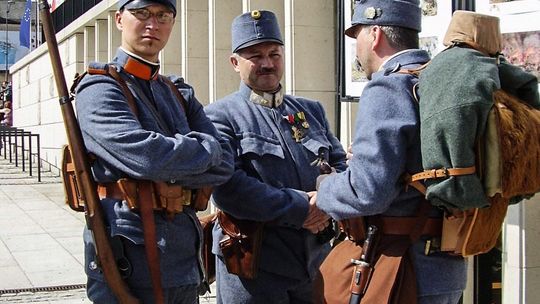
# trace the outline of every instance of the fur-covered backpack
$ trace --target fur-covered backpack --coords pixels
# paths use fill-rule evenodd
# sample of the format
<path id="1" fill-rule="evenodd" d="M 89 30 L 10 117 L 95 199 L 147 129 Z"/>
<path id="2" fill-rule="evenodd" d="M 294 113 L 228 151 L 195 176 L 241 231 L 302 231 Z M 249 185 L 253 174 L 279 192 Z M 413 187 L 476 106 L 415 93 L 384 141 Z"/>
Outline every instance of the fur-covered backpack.
<path id="1" fill-rule="evenodd" d="M 399 72 L 413 74 L 419 77 L 418 87 L 412 89 L 419 99 L 422 161 L 425 171 L 408 177 L 408 184 L 422 191 L 431 203 L 446 210 L 440 250 L 466 256 L 488 252 L 495 246 L 509 204 L 531 197 L 540 190 L 540 102 L 537 77 L 505 61 L 501 54 L 501 37 L 498 18 L 466 11 L 455 11 L 443 43 L 449 47 L 437 55 L 425 66 L 415 71 L 403 70 Z"/>

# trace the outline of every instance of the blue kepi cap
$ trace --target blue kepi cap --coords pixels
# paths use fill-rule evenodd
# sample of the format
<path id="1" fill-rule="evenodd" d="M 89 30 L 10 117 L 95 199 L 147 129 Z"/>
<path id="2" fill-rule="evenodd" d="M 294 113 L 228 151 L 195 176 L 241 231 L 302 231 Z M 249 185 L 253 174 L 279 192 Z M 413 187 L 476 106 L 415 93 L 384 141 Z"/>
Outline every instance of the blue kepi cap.
<path id="1" fill-rule="evenodd" d="M 162 4 L 169 7 L 173 10 L 173 11 L 176 16 L 176 0 L 121 0 L 119 1 L 118 2 L 118 9 L 120 10 L 125 7 L 128 8 L 132 9 L 143 8 L 153 4 Z"/>
<path id="2" fill-rule="evenodd" d="M 397 26 L 411 29 L 421 32 L 421 10 L 419 4 L 419 0 L 360 0 L 355 2 L 354 13 L 352 19 L 352 26 L 345 30 L 345 34 L 352 38 L 357 38 L 354 36 L 356 32 L 355 27 L 358 25 L 378 25 Z"/>
<path id="3" fill-rule="evenodd" d="M 264 42 L 274 42 L 283 45 L 283 42 L 276 16 L 273 12 L 262 10 L 255 10 L 236 17 L 233 21 L 231 26 L 232 44 L 232 51 L 233 53 L 243 48 L 251 46 Z"/>

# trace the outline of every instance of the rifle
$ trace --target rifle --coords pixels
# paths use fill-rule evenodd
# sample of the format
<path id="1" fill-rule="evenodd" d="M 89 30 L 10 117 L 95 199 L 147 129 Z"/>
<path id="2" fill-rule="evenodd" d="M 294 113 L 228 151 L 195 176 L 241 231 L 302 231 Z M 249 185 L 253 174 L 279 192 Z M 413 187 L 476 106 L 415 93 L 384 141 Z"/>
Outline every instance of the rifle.
<path id="1" fill-rule="evenodd" d="M 123 280 L 117 267 L 115 259 L 111 248 L 109 236 L 107 232 L 102 209 L 95 182 L 91 173 L 90 164 L 83 140 L 81 131 L 73 109 L 72 100 L 67 87 L 58 48 L 49 7 L 47 0 L 40 0 L 40 13 L 52 66 L 65 128 L 75 170 L 77 184 L 80 196 L 84 202 L 86 223 L 93 236 L 97 259 L 103 271 L 106 282 L 120 303 L 140 303 L 129 291 L 127 285 Z"/>
<path id="2" fill-rule="evenodd" d="M 376 226 L 370 225 L 368 228 L 367 236 L 362 247 L 362 252 L 359 260 L 351 259 L 351 263 L 355 264 L 351 285 L 351 294 L 349 304 L 359 304 L 366 291 L 373 270 L 373 266 L 375 255 L 375 251 L 378 231 Z"/>

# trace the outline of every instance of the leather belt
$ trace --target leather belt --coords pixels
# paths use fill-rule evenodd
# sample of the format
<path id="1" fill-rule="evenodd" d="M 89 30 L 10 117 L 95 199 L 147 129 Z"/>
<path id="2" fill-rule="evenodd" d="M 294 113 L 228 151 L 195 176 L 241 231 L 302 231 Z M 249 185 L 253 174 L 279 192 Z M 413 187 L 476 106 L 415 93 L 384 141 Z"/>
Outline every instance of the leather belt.
<path id="1" fill-rule="evenodd" d="M 382 234 L 391 235 L 410 235 L 418 221 L 418 218 L 414 217 L 379 217 L 376 221 L 376 223 L 380 223 L 382 230 Z M 442 218 L 428 218 L 421 233 L 422 236 L 441 236 L 442 230 Z"/>
<path id="2" fill-rule="evenodd" d="M 139 181 L 128 179 L 122 179 L 117 182 L 99 184 L 97 188 L 100 199 L 107 198 L 118 200 L 125 200 L 131 209 L 135 209 L 140 210 L 140 198 L 147 200 L 151 200 L 153 210 L 158 211 L 165 210 L 171 218 L 176 214 L 182 212 L 185 206 L 190 206 L 194 200 L 193 196 L 194 192 L 192 190 L 183 188 L 178 185 L 170 185 L 163 182 L 159 183 L 147 181 Z"/>

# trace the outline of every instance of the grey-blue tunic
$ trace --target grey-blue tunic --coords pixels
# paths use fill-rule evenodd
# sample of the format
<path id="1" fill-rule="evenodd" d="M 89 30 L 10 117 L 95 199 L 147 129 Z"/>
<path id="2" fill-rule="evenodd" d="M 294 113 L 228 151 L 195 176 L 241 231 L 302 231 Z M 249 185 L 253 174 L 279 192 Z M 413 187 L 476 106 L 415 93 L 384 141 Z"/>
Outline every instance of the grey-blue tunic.
<path id="1" fill-rule="evenodd" d="M 412 216 L 423 196 L 411 187 L 406 191 L 401 178 L 406 173 L 416 173 L 422 170 L 420 146 L 420 131 L 418 105 L 412 94 L 412 86 L 419 80 L 409 75 L 394 73 L 401 68 L 412 69 L 430 60 L 426 51 L 412 50 L 395 56 L 386 63 L 381 70 L 373 74 L 372 79 L 366 86 L 360 98 L 355 129 L 355 136 L 352 147 L 353 157 L 349 163 L 349 168 L 342 173 L 330 176 L 323 181 L 318 192 L 317 203 L 320 208 L 336 219 L 343 219 L 380 214 L 396 216 Z M 426 257 L 423 253 L 423 241 L 413 245 L 413 254 L 420 296 L 449 293 L 463 290 L 466 283 L 466 260 L 438 253 Z"/>
<path id="2" fill-rule="evenodd" d="M 285 95 L 282 105 L 272 108 L 250 102 L 251 89 L 242 82 L 238 91 L 205 107 L 206 112 L 222 136 L 228 139 L 235 154 L 235 171 L 232 178 L 226 183 L 216 188 L 213 195 L 216 206 L 239 218 L 273 223 L 265 227 L 259 268 L 267 272 L 302 281 L 310 280 L 329 250 L 329 244 L 318 244 L 313 233 L 301 228 L 308 212 L 308 198 L 305 192 L 315 190 L 318 168 L 310 164 L 316 159 L 320 148 L 329 149 L 329 163 L 339 172 L 346 168 L 345 153 L 339 141 L 331 132 L 321 103 L 304 98 Z M 290 123 L 286 119 L 287 115 L 303 112 L 309 125 L 300 143 L 293 139 Z M 220 227 L 215 225 L 213 252 L 221 256 L 218 243 L 222 235 Z"/>
<path id="3" fill-rule="evenodd" d="M 95 180 L 101 183 L 112 182 L 124 177 L 157 181 L 174 181 L 181 185 L 195 188 L 205 185 L 215 185 L 225 182 L 232 174 L 232 155 L 228 144 L 221 138 L 196 99 L 192 88 L 180 80 L 176 83 L 187 104 L 186 114 L 168 85 L 159 79 L 146 81 L 128 74 L 122 69 L 129 55 L 119 49 L 113 63 L 120 68 L 120 73 L 127 77 L 155 102 L 156 108 L 169 131 L 164 130 L 159 126 L 148 105 L 135 95 L 139 114 L 137 118 L 130 108 L 118 84 L 112 77 L 101 75 L 87 75 L 77 88 L 77 115 L 87 150 L 98 157 L 92 166 Z M 169 221 L 161 214 L 155 213 L 156 233 L 160 255 L 163 288 L 199 284 L 201 279 L 199 271 L 197 250 L 200 245 L 200 225 L 193 209 L 189 207 Z M 105 198 L 102 202 L 111 230 L 111 236 L 120 235 L 130 240 L 133 244 L 126 253 L 133 267 L 133 274 L 126 280 L 131 287 L 150 288 L 151 284 L 143 246 L 134 246 L 144 244 L 141 219 L 137 213 L 131 212 L 124 202 Z M 90 269 L 89 263 L 95 260 L 92 238 L 85 234 L 86 259 L 85 270 L 89 277 L 104 281 L 99 269 Z"/>

